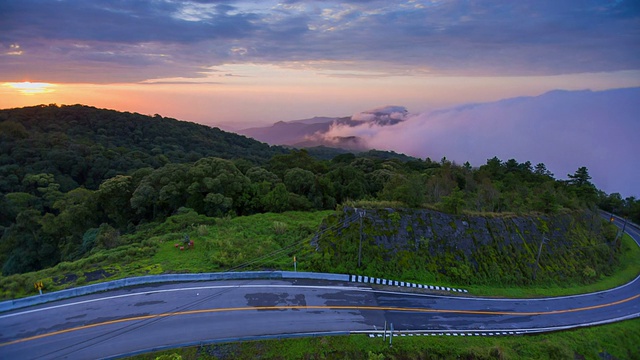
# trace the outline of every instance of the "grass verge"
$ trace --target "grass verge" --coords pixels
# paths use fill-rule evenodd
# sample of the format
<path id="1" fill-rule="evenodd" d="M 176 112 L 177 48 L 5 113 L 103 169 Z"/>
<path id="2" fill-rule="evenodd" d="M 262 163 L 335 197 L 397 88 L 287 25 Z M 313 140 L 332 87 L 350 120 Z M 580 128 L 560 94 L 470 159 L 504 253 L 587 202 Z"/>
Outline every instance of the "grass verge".
<path id="1" fill-rule="evenodd" d="M 454 359 L 524 359 L 640 359 L 640 318 L 613 324 L 546 334 L 508 337 L 470 337 L 432 336 L 394 337 L 391 348 L 382 338 L 371 338 L 361 335 L 260 341 L 207 345 L 145 354 L 128 358 L 132 360 L 155 360 L 180 359 L 184 360 L 233 359 L 393 359 L 401 360 Z"/>

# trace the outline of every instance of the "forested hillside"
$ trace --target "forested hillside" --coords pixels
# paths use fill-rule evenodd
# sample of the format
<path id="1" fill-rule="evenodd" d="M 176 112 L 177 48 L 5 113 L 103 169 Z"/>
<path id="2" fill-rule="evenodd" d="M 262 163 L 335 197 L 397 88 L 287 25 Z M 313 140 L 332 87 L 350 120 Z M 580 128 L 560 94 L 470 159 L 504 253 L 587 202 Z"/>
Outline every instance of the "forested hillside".
<path id="1" fill-rule="evenodd" d="M 337 155 L 331 160 L 318 160 L 304 150 L 288 150 L 268 146 L 250 139 L 203 126 L 160 117 L 153 117 L 80 106 L 42 106 L 0 111 L 0 261 L 3 275 L 26 272 L 50 267 L 62 261 L 72 261 L 103 250 L 125 245 L 122 235 L 134 233 L 142 226 L 161 221 L 188 208 L 209 217 L 230 217 L 269 212 L 330 210 L 351 201 L 397 207 L 428 207 L 453 214 L 466 212 L 483 213 L 553 213 L 592 206 L 597 202 L 610 203 L 616 197 L 603 194 L 591 184 L 588 169 L 582 167 L 569 176 L 570 181 L 559 181 L 541 164 L 493 158 L 480 167 L 456 164 L 444 158 L 438 161 L 407 158 L 397 154 L 375 152 Z"/>
<path id="2" fill-rule="evenodd" d="M 285 149 L 267 145 L 246 137 L 197 124 L 158 116 L 153 117 L 132 113 L 101 109 L 79 105 L 67 106 L 45 105 L 18 109 L 0 110 L 0 192 L 21 190 L 24 175 L 45 173 L 51 174 L 64 192 L 80 186 L 95 190 L 105 179 L 145 167 L 157 168 L 169 163 L 193 162 L 201 158 L 213 156 L 228 159 L 244 159 L 254 163 L 265 163 L 272 155 L 286 153 Z"/>

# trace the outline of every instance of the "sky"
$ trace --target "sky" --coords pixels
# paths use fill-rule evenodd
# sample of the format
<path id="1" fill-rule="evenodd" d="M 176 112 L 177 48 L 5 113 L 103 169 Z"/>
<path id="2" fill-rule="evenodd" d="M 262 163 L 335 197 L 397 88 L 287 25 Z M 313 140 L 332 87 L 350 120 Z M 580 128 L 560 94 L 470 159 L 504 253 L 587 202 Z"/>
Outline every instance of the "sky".
<path id="1" fill-rule="evenodd" d="M 135 0 L 0 0 L 0 108 L 45 104 L 84 104 L 104 108 L 167 116 L 233 130 L 256 125 L 319 116 L 347 116 L 367 109 L 388 105 L 404 106 L 414 114 L 468 102 L 481 102 L 526 95 L 537 95 L 553 89 L 606 89 L 640 86 L 640 2 L 628 0 L 537 0 L 533 1 L 409 0 L 400 1 L 376 0 L 327 1 L 317 0 Z"/>
<path id="2" fill-rule="evenodd" d="M 428 116 L 438 109 L 453 109 L 460 104 L 496 102 L 503 99 L 542 95 L 556 89 L 597 91 L 640 86 L 640 0 L 400 0 L 353 0 L 341 1 L 303 0 L 0 0 L 0 109 L 45 104 L 79 104 L 152 115 L 161 115 L 218 127 L 228 131 L 317 116 L 338 117 L 362 114 L 363 110 L 392 106 L 403 109 L 415 121 L 374 135 L 371 129 L 361 129 L 376 147 L 438 159 L 440 153 L 460 163 L 473 158 L 493 158 L 497 143 L 506 144 L 490 132 L 512 126 L 508 117 L 498 118 L 488 111 L 465 119 Z M 623 140 L 604 136 L 599 148 L 631 154 L 640 153 L 632 134 L 622 131 Z M 614 171 L 604 168 L 593 174 L 609 192 L 621 191 L 640 197 L 639 186 L 615 187 Z M 550 164 L 555 155 L 518 148 L 518 142 L 500 148 L 505 160 L 515 153 Z M 571 165 L 597 161 L 582 148 L 568 149 L 562 156 L 573 161 L 559 172 L 561 179 Z M 640 184 L 639 173 L 629 173 L 622 181 L 626 184 Z M 449 138 L 466 139 L 451 148 Z M 632 155 L 620 161 L 640 161 Z M 636 121 L 634 117 L 625 116 L 627 123 Z"/>

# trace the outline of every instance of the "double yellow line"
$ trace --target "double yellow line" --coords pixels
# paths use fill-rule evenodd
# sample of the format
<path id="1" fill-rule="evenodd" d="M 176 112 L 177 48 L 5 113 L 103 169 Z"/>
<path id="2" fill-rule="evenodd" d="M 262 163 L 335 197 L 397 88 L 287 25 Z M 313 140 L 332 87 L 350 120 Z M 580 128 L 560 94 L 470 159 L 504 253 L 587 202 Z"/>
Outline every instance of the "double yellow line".
<path id="1" fill-rule="evenodd" d="M 0 343 L 0 347 L 6 346 L 52 336 L 102 326 L 133 321 L 163 318 L 166 317 L 209 313 L 224 312 L 243 311 L 266 310 L 346 310 L 373 311 L 392 311 L 426 313 L 448 313 L 461 314 L 494 315 L 529 316 L 540 315 L 550 315 L 584 311 L 592 310 L 617 305 L 634 300 L 640 297 L 640 293 L 631 297 L 614 302 L 585 307 L 560 310 L 532 312 L 517 312 L 501 311 L 479 310 L 458 310 L 415 308 L 372 306 L 277 306 L 251 307 L 219 308 L 173 312 L 125 318 L 71 328 L 25 338 L 19 339 L 4 343 Z"/>

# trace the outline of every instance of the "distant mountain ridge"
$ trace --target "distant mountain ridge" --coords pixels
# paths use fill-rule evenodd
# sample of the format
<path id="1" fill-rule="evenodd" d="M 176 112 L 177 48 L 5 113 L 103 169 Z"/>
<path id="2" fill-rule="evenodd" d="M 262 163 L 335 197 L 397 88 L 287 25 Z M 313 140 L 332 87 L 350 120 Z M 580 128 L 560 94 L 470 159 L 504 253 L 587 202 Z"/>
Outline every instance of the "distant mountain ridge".
<path id="1" fill-rule="evenodd" d="M 334 122 L 341 118 L 315 117 L 310 119 L 304 119 L 285 122 L 286 121 L 279 121 L 268 127 L 257 127 L 240 130 L 236 133 L 250 137 L 257 140 L 271 144 L 295 146 L 304 141 L 306 137 L 318 133 L 326 133 Z M 318 143 L 316 144 L 309 144 L 305 147 L 321 146 L 326 144 Z M 342 118 L 347 120 L 350 118 Z"/>
<path id="2" fill-rule="evenodd" d="M 337 126 L 356 127 L 365 124 L 372 126 L 392 126 L 402 122 L 409 112 L 402 106 L 386 106 L 361 112 L 352 116 L 340 117 L 325 117 L 317 116 L 313 118 L 289 121 L 280 121 L 266 127 L 256 127 L 239 130 L 238 133 L 274 145 L 286 145 L 301 148 L 325 146 L 357 151 L 365 151 L 370 149 L 358 136 L 336 136 L 328 138 L 324 135 Z"/>

